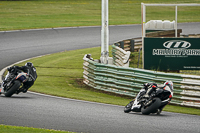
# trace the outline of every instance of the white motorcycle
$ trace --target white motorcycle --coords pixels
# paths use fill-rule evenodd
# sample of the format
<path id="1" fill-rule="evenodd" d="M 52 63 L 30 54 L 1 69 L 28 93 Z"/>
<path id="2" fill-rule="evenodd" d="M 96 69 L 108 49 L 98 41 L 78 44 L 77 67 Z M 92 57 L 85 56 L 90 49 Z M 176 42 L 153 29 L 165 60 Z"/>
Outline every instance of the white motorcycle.
<path id="1" fill-rule="evenodd" d="M 157 84 L 153 83 L 148 83 L 144 84 L 144 86 L 140 91 L 134 100 L 129 103 L 125 106 L 124 111 L 125 113 L 129 113 L 130 111 L 137 112 L 142 112 L 142 114 L 147 115 L 148 115 L 151 113 L 155 113 L 160 114 L 164 107 L 171 101 L 173 94 L 173 82 L 171 81 L 167 81 L 163 84 L 165 85 L 159 86 Z"/>

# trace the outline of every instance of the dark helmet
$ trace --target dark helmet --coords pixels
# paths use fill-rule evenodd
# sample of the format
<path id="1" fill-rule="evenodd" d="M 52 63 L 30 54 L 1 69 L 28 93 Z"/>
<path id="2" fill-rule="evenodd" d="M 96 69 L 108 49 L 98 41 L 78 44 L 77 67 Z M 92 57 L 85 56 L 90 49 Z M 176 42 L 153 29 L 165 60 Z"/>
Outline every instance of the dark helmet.
<path id="1" fill-rule="evenodd" d="M 24 65 L 26 66 L 33 67 L 33 64 L 30 62 L 28 62 Z"/>

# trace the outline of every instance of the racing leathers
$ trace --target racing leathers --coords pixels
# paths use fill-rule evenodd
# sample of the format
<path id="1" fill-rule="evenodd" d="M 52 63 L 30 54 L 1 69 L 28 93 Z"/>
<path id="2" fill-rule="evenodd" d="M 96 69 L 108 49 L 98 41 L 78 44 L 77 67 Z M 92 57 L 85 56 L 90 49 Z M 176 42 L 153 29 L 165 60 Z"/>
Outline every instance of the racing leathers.
<path id="1" fill-rule="evenodd" d="M 18 70 L 20 70 L 28 74 L 29 76 L 28 80 L 27 81 L 23 83 L 23 91 L 21 92 L 26 93 L 28 89 L 32 86 L 37 78 L 37 74 L 36 69 L 34 66 L 20 66 L 22 67 L 17 66 L 13 66 L 13 67 L 8 68 L 8 72 L 9 71 L 14 74 L 16 75 Z"/>

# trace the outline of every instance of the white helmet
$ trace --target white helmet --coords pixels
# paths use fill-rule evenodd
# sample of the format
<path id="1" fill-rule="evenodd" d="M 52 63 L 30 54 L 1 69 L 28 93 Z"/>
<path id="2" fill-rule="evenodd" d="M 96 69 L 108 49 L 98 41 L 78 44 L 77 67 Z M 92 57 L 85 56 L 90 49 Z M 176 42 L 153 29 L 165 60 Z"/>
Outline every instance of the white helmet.
<path id="1" fill-rule="evenodd" d="M 173 92 L 173 82 L 171 81 L 166 81 L 164 84 L 164 86 L 168 85 Z"/>

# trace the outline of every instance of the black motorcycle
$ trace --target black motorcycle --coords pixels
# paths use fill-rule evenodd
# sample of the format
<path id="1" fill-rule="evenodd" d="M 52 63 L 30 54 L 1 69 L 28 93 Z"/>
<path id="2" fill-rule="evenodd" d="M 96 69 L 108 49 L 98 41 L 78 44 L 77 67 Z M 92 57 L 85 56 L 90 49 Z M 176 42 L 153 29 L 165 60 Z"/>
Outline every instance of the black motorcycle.
<path id="1" fill-rule="evenodd" d="M 25 73 L 20 70 L 17 70 L 17 74 L 15 74 L 11 72 L 8 71 L 7 75 L 6 76 L 1 85 L 0 92 L 0 94 L 4 94 L 6 97 L 10 97 L 14 94 L 17 94 L 24 91 L 23 84 L 25 81 L 26 83 L 29 77 L 29 74 Z"/>
<path id="2" fill-rule="evenodd" d="M 134 100 L 129 103 L 125 106 L 124 111 L 125 113 L 129 113 L 130 111 L 137 112 L 142 112 L 142 114 L 147 115 L 148 115 L 151 113 L 155 113 L 160 114 L 164 107 L 170 102 L 173 95 L 173 83 L 170 81 L 166 81 L 163 87 L 158 87 L 157 84 L 153 83 L 150 83 L 144 84 L 144 86 L 140 91 Z"/>

